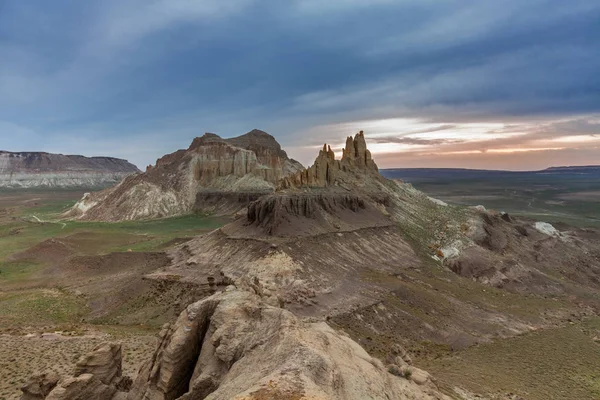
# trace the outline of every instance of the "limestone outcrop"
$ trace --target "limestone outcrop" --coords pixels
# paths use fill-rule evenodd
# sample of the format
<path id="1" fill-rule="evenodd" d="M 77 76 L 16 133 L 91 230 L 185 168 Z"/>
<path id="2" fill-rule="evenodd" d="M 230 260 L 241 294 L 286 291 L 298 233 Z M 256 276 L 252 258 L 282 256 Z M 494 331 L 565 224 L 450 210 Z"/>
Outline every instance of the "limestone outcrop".
<path id="1" fill-rule="evenodd" d="M 371 357 L 355 342 L 322 322 L 308 323 L 298 320 L 291 312 L 265 304 L 258 295 L 231 287 L 225 291 L 190 305 L 172 325 L 166 325 L 160 334 L 160 343 L 150 361 L 142 367 L 132 389 L 127 396 L 128 400 L 217 399 L 342 399 L 346 400 L 379 399 L 446 399 L 429 380 L 424 380 L 421 386 L 389 372 L 380 361 Z"/>
<path id="2" fill-rule="evenodd" d="M 54 389 L 50 392 L 46 398 L 48 400 L 105 400 L 118 399 L 116 387 L 102 383 L 99 378 L 91 374 L 84 374 L 77 377 L 71 377 L 62 379 Z"/>
<path id="3" fill-rule="evenodd" d="M 386 226 L 390 225 L 391 221 L 386 209 L 390 201 L 390 182 L 381 176 L 366 144 L 364 133 L 361 131 L 353 137 L 348 136 L 341 160 L 335 160 L 335 154 L 329 146 L 324 145 L 313 165 L 281 180 L 275 193 L 261 197 L 248 206 L 246 226 L 259 229 L 254 233 L 282 237 L 315 235 L 325 233 L 351 231 L 358 229 Z"/>
<path id="4" fill-rule="evenodd" d="M 337 185 L 352 184 L 353 179 L 351 174 L 369 172 L 378 174 L 378 169 L 367 147 L 363 131 L 361 131 L 353 137 L 347 137 L 346 143 L 341 160 L 336 160 L 335 155 L 330 146 L 324 145 L 313 165 L 286 178 L 282 179 L 279 185 L 280 189 L 285 189 L 297 187 L 325 187 Z"/>
<path id="5" fill-rule="evenodd" d="M 272 136 L 262 131 L 255 130 L 236 138 L 224 139 L 215 134 L 209 133 L 194 139 L 188 149 L 176 151 L 159 159 L 154 166 L 149 166 L 144 173 L 129 177 L 116 186 L 97 193 L 88 194 L 69 211 L 66 216 L 86 220 L 118 221 L 157 218 L 181 215 L 193 212 L 230 213 L 246 206 L 248 202 L 244 198 L 250 199 L 260 195 L 272 192 L 280 179 L 301 169 L 301 164 L 289 158 Z M 245 196 L 236 196 L 242 192 Z"/>
<path id="6" fill-rule="evenodd" d="M 0 187 L 17 188 L 34 188 L 38 187 L 55 188 L 66 188 L 71 187 L 94 188 L 106 187 L 117 183 L 127 176 L 140 172 L 136 166 L 124 160 L 110 157 L 86 157 L 78 155 L 71 155 L 53 154 L 42 152 L 12 152 L 0 151 Z"/>
<path id="7" fill-rule="evenodd" d="M 401 375 L 371 356 L 359 345 L 344 334 L 333 329 L 327 323 L 302 321 L 289 311 L 266 303 L 256 285 L 249 285 L 244 287 L 229 286 L 223 291 L 189 305 L 172 324 L 165 324 L 160 332 L 156 350 L 141 368 L 132 386 L 124 388 L 115 383 L 121 379 L 113 372 L 121 370 L 114 367 L 120 362 L 120 345 L 104 343 L 78 362 L 75 376 L 62 378 L 49 374 L 35 376 L 23 388 L 22 400 L 172 400 L 287 399 L 376 400 L 401 399 L 450 400 L 438 390 L 428 373 L 407 365 L 411 372 Z M 394 346 L 389 353 L 397 358 L 402 357 Z"/>

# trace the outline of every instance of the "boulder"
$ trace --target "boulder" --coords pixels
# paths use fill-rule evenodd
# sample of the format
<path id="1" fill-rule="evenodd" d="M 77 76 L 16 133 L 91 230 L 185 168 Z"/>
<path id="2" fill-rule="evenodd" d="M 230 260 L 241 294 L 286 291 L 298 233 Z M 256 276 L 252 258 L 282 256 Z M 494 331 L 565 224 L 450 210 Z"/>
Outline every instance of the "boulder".
<path id="1" fill-rule="evenodd" d="M 505 222 L 499 217 L 490 215 L 486 213 L 481 213 L 482 218 L 480 219 L 471 220 L 467 235 L 478 245 L 489 250 L 500 253 L 506 249 L 508 245 L 508 237 L 500 225 Z"/>
<path id="2" fill-rule="evenodd" d="M 404 367 L 403 371 L 404 371 L 406 377 L 412 381 L 419 385 L 425 385 L 431 381 L 431 375 L 427 372 L 421 369 L 417 368 L 413 366 Z"/>
<path id="3" fill-rule="evenodd" d="M 83 356 L 77 361 L 74 373 L 75 377 L 85 374 L 91 374 L 97 377 L 103 383 L 108 385 L 113 383 L 121 377 L 122 371 L 122 358 L 121 345 L 114 343 L 103 343 L 98 346 L 90 353 Z"/>
<path id="4" fill-rule="evenodd" d="M 389 357 L 388 355 L 388 361 L 389 361 L 401 366 L 404 365 L 412 365 L 412 359 L 411 357 L 404 347 L 397 343 L 396 343 L 391 346 Z"/>
<path id="5" fill-rule="evenodd" d="M 22 400 L 34 400 L 45 399 L 47 396 L 57 384 L 60 378 L 55 372 L 50 372 L 32 376 L 21 388 L 22 394 L 20 398 Z"/>
<path id="6" fill-rule="evenodd" d="M 560 236 L 560 232 L 552 225 L 548 223 L 544 222 L 536 222 L 534 225 L 535 229 L 539 232 L 549 236 L 553 236 L 556 237 Z"/>
<path id="7" fill-rule="evenodd" d="M 62 379 L 54 389 L 50 392 L 46 398 L 48 400 L 111 400 L 117 394 L 117 390 L 114 386 L 105 384 L 98 378 L 91 374 L 84 374 L 77 377 L 71 377 Z"/>

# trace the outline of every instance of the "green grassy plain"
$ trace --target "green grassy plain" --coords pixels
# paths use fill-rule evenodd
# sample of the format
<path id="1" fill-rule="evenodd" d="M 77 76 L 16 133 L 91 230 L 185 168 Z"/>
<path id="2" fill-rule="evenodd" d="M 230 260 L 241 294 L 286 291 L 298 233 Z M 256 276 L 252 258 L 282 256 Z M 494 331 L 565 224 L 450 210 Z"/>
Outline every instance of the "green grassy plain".
<path id="1" fill-rule="evenodd" d="M 97 240 L 91 240 L 82 244 L 81 252 L 90 254 L 129 250 L 136 251 L 151 251 L 160 248 L 165 243 L 177 238 L 191 237 L 221 227 L 225 222 L 223 218 L 192 215 L 147 221 L 130 221 L 115 223 L 75 221 L 61 219 L 62 214 L 75 204 L 78 197 L 68 198 L 79 195 L 79 192 L 63 192 L 64 199 L 51 198 L 47 199 L 42 198 L 35 202 L 22 201 L 13 207 L 11 215 L 0 222 L 0 260 L 11 254 L 27 248 L 45 239 L 63 237 L 82 232 L 97 236 Z M 18 194 L 22 198 L 29 196 L 44 196 L 44 192 L 33 191 Z M 7 193 L 0 192 L 0 197 Z"/>
<path id="2" fill-rule="evenodd" d="M 382 171 L 384 176 L 401 179 L 433 197 L 438 198 L 451 204 L 471 206 L 482 205 L 489 209 L 506 212 L 548 222 L 560 222 L 583 227 L 600 227 L 600 176 L 596 174 L 564 173 L 560 174 L 520 173 L 510 173 L 498 171 L 483 171 L 435 169 L 427 170 L 398 169 Z"/>
<path id="3" fill-rule="evenodd" d="M 99 255 L 114 252 L 134 251 L 149 252 L 161 250 L 170 243 L 187 239 L 222 226 L 226 221 L 221 218 L 193 215 L 148 221 L 111 223 L 63 220 L 61 216 L 81 197 L 81 191 L 3 190 L 0 195 L 0 326 L 7 329 L 12 327 L 71 323 L 79 321 L 86 311 L 85 302 L 59 287 L 31 287 L 31 277 L 41 270 L 50 266 L 50 253 L 46 263 L 43 252 L 37 260 L 10 259 L 15 255 L 49 239 L 57 239 L 68 244 L 74 255 Z"/>
<path id="4" fill-rule="evenodd" d="M 600 370 L 598 362 L 600 358 L 600 345 L 593 340 L 600 327 L 600 318 L 595 317 L 580 323 L 553 329 L 548 329 L 472 347 L 457 354 L 452 354 L 434 360 L 422 361 L 420 365 L 438 378 L 442 386 L 450 390 L 459 382 L 464 387 L 476 393 L 496 392 L 501 393 L 517 393 L 528 400 L 572 399 L 583 400 L 600 399 Z"/>
<path id="5" fill-rule="evenodd" d="M 566 198 L 566 194 L 586 191 L 591 188 L 599 190 L 599 200 L 600 200 L 600 183 L 585 182 L 557 184 L 533 182 L 492 182 L 471 180 L 469 181 L 457 181 L 449 183 L 435 182 L 418 182 L 412 183 L 416 188 L 450 203 L 462 205 L 482 205 L 489 209 L 506 212 L 548 222 L 561 222 L 577 226 L 600 226 L 600 201 L 587 198 L 574 196 Z"/>

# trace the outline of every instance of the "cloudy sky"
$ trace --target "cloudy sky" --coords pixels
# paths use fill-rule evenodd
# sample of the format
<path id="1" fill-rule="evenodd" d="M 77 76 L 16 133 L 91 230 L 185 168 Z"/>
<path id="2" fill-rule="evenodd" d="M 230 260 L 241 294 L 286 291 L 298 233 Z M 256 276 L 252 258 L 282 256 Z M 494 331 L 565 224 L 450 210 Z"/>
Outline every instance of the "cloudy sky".
<path id="1" fill-rule="evenodd" d="M 0 149 L 16 151 L 30 150 L 123 157 L 143 167 L 163 154 L 188 146 L 193 137 L 209 131 L 229 138 L 258 127 L 274 135 L 293 157 L 308 165 L 323 142 L 340 149 L 347 135 L 363 129 L 379 167 L 458 167 L 500 169 L 536 169 L 554 165 L 600 164 L 600 3 L 596 0 L 285 0 L 0 0 Z"/>

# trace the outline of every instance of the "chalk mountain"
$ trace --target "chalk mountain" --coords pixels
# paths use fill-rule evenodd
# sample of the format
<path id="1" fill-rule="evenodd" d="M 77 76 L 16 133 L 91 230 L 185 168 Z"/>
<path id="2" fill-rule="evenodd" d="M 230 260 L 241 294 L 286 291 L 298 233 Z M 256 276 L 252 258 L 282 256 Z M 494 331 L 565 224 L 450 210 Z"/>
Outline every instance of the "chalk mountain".
<path id="1" fill-rule="evenodd" d="M 78 155 L 71 155 L 53 154 L 42 152 L 14 152 L 0 151 L 0 187 L 17 188 L 29 188 L 42 187 L 57 188 L 76 187 L 95 188 L 113 185 L 127 176 L 140 172 L 136 166 L 122 159 L 107 157 L 86 157 Z"/>
<path id="2" fill-rule="evenodd" d="M 253 130 L 243 135 L 228 139 L 224 139 L 215 134 L 209 133 L 194 139 L 188 149 L 174 152 L 159 159 L 154 166 L 149 166 L 144 173 L 129 177 L 117 185 L 100 192 L 88 194 L 66 215 L 86 220 L 117 221 L 167 217 L 195 212 L 228 213 L 234 212 L 262 195 L 272 192 L 281 178 L 294 173 L 302 168 L 301 164 L 289 158 L 286 153 L 272 136 L 260 130 Z"/>

